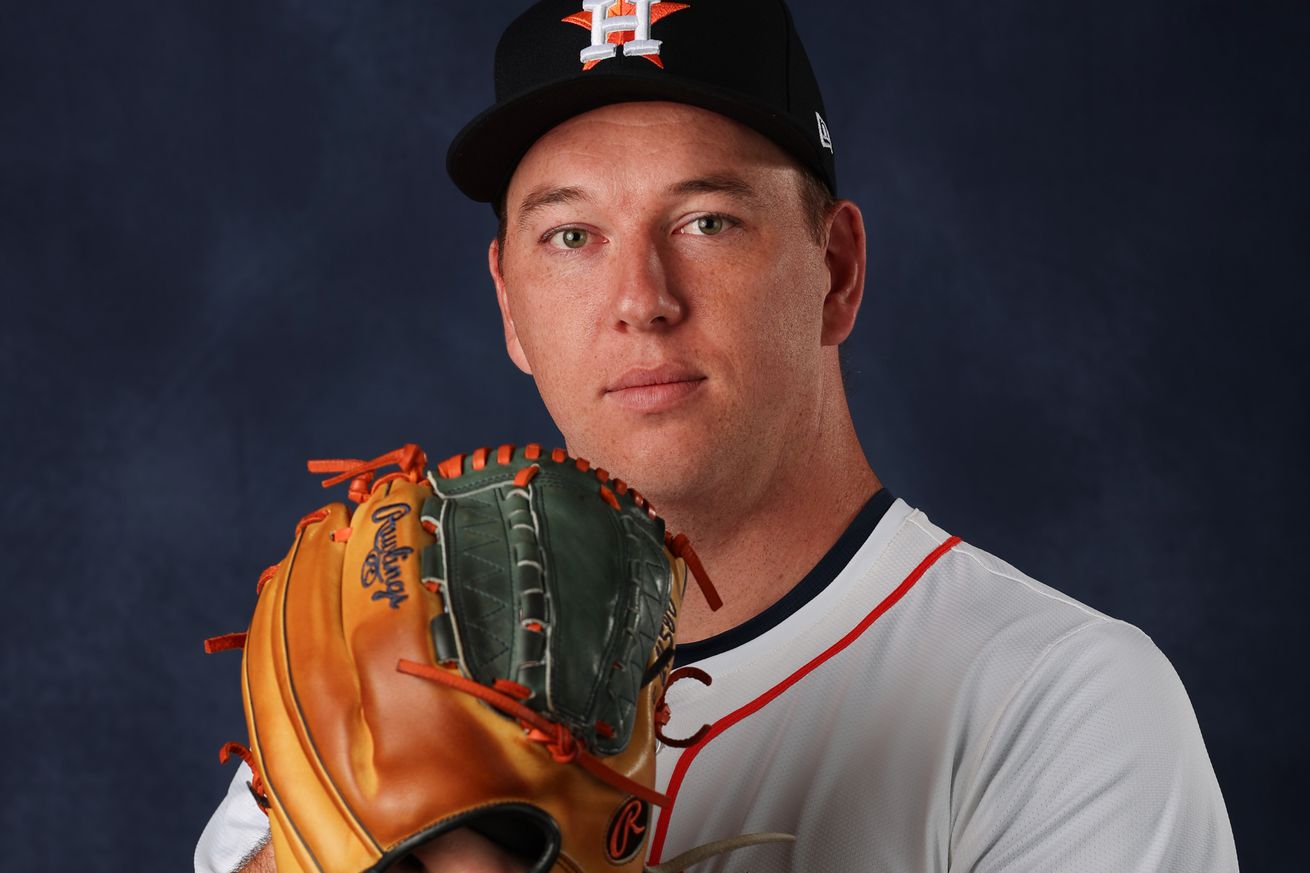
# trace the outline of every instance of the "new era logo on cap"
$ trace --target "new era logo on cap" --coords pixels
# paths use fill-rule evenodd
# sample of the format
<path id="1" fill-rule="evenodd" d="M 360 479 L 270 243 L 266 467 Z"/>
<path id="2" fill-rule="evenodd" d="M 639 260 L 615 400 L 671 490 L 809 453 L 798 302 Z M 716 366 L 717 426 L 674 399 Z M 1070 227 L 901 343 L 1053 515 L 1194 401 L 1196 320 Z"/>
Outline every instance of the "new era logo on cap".
<path id="1" fill-rule="evenodd" d="M 827 126 L 821 114 L 816 111 L 815 116 L 817 121 L 818 131 L 821 146 L 825 148 L 830 152 L 833 152 L 833 146 L 830 134 Z"/>
<path id="2" fill-rule="evenodd" d="M 664 17 L 687 8 L 689 4 L 654 0 L 637 0 L 633 2 L 606 0 L 582 0 L 583 10 L 566 17 L 563 21 L 588 29 L 591 34 L 591 44 L 580 51 L 580 59 L 584 70 L 589 70 L 601 61 L 616 56 L 618 47 L 622 44 L 624 56 L 643 56 L 660 68 L 664 68 L 659 56 L 661 41 L 651 38 L 651 27 Z"/>

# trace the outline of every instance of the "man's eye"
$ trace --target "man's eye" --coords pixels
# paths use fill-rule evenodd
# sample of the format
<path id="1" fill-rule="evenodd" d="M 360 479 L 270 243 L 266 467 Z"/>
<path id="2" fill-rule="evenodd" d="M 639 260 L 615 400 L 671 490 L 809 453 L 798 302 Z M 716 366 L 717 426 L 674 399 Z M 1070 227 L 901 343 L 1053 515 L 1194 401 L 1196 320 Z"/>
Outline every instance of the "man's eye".
<path id="1" fill-rule="evenodd" d="M 723 216 L 712 214 L 698 217 L 683 227 L 682 231 L 689 234 L 710 236 L 720 234 L 728 225 L 728 221 Z"/>
<path id="2" fill-rule="evenodd" d="M 589 232 L 579 228 L 567 228 L 553 232 L 548 239 L 553 246 L 574 249 L 583 248 L 589 240 Z"/>

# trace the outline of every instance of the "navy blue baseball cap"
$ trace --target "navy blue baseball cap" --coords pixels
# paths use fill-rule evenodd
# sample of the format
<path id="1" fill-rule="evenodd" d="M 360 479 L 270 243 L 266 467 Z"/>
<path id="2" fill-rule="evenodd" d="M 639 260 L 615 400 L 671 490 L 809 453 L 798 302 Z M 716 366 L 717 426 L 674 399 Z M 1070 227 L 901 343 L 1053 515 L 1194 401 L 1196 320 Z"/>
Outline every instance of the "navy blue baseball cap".
<path id="1" fill-rule="evenodd" d="M 457 134 L 447 153 L 447 171 L 457 186 L 474 201 L 494 203 L 503 195 L 516 166 L 535 141 L 562 121 L 604 105 L 634 101 L 673 101 L 704 108 L 742 123 L 775 142 L 836 193 L 834 152 L 819 87 L 787 6 L 782 0 L 541 0 L 508 25 L 497 46 L 494 63 L 495 105 L 478 115 Z"/>

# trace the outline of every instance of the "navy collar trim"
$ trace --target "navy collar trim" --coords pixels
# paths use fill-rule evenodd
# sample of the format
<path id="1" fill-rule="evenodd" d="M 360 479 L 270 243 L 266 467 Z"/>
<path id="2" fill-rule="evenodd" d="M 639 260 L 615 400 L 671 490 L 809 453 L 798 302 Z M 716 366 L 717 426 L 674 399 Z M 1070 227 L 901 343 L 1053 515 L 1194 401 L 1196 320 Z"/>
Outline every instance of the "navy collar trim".
<path id="1" fill-rule="evenodd" d="M 684 666 L 726 652 L 760 636 L 785 620 L 823 591 L 850 562 L 896 499 L 886 488 L 882 488 L 870 498 L 834 544 L 805 577 L 781 598 L 756 616 L 719 634 L 699 641 L 676 645 L 674 661 L 676 666 Z"/>

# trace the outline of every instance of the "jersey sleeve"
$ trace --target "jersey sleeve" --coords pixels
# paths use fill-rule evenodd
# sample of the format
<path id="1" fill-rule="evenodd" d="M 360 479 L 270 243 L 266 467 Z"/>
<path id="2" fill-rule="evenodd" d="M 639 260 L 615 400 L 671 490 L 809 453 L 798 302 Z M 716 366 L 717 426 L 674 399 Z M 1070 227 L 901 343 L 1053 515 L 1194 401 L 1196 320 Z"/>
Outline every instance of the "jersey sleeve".
<path id="1" fill-rule="evenodd" d="M 209 820 L 197 844 L 194 855 L 194 873 L 233 873 L 240 870 L 260 851 L 270 838 L 268 818 L 255 802 L 247 785 L 253 774 L 248 766 L 242 763 L 236 773 L 226 795 Z"/>
<path id="2" fill-rule="evenodd" d="M 1225 806 L 1189 699 L 1172 665 L 1145 634 L 1122 621 L 1094 620 L 1067 633 L 1045 650 L 995 713 L 971 772 L 962 772 L 956 818 L 952 828 L 950 870 L 971 873 L 1019 873 L 1023 871 L 1157 871 L 1183 873 L 1237 870 L 1236 854 Z"/>

